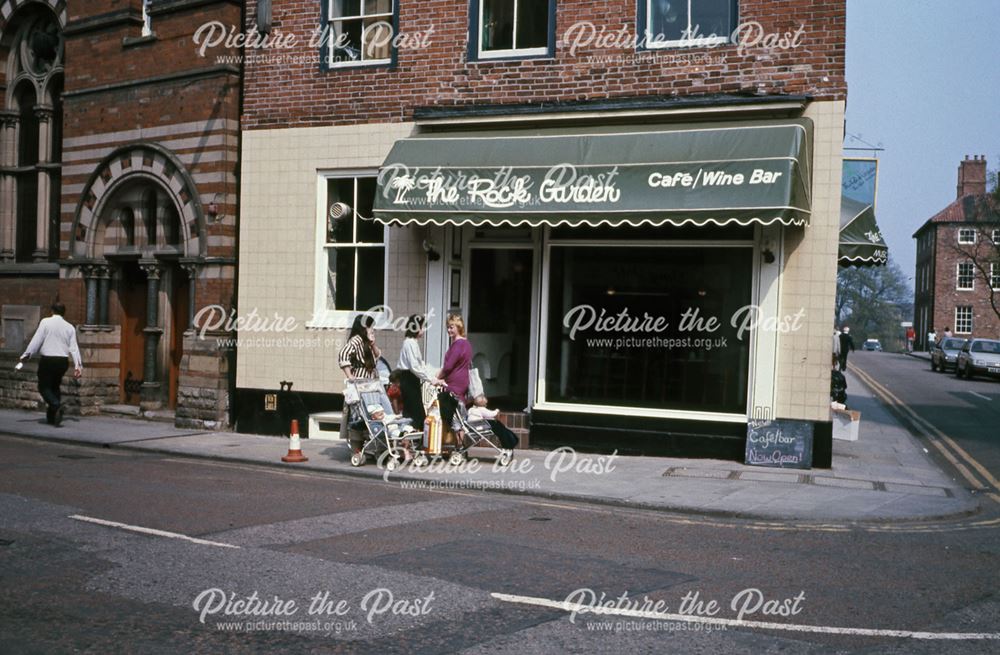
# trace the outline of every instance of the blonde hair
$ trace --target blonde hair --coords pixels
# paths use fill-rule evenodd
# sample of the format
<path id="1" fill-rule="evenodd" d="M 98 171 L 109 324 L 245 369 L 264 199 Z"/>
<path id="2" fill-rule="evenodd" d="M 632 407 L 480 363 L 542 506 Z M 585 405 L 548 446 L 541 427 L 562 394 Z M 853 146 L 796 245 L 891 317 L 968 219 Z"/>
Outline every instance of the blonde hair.
<path id="1" fill-rule="evenodd" d="M 447 319 L 446 326 L 455 325 L 459 336 L 466 337 L 466 331 L 464 321 L 460 315 L 456 314 L 450 314 Z"/>

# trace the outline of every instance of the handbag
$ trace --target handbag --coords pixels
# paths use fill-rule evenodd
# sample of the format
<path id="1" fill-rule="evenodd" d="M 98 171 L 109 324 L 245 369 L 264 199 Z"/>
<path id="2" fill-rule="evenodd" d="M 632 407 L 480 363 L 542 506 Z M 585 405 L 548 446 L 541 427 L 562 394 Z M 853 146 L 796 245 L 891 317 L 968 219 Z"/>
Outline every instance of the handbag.
<path id="1" fill-rule="evenodd" d="M 485 394 L 482 381 L 478 369 L 470 366 L 468 371 L 469 377 L 469 386 L 468 391 L 470 396 L 474 399 Z"/>
<path id="2" fill-rule="evenodd" d="M 344 398 L 345 405 L 352 405 L 360 402 L 360 398 L 357 390 L 355 386 L 346 381 L 345 382 L 345 387 L 343 396 Z"/>

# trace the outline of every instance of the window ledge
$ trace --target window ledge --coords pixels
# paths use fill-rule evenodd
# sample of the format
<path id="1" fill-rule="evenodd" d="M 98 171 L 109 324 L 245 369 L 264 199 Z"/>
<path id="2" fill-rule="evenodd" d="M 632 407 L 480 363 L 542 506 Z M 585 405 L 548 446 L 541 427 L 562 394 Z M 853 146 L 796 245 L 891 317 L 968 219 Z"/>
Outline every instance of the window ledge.
<path id="1" fill-rule="evenodd" d="M 157 35 L 154 31 L 152 34 L 136 37 L 124 37 L 122 40 L 122 47 L 127 48 L 139 46 L 151 43 L 159 40 Z"/>

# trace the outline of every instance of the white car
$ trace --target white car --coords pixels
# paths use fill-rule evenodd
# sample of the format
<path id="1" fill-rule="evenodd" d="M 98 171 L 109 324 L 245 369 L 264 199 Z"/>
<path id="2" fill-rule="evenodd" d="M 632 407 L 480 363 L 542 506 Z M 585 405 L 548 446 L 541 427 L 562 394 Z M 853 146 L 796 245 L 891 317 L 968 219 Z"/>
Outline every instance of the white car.
<path id="1" fill-rule="evenodd" d="M 966 342 L 958 356 L 955 367 L 957 377 L 971 378 L 975 375 L 984 375 L 1000 377 L 1000 341 L 988 339 L 972 339 Z"/>

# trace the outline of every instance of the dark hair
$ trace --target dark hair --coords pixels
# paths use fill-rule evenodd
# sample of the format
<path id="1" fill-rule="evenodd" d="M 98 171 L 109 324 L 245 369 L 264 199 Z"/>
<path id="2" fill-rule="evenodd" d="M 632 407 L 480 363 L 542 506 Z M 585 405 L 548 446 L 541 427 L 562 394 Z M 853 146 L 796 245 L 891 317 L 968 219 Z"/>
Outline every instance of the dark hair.
<path id="1" fill-rule="evenodd" d="M 57 315 L 64 316 L 66 311 L 65 305 L 60 302 L 55 302 L 51 307 L 52 312 Z"/>
<path id="2" fill-rule="evenodd" d="M 350 333 L 349 339 L 359 335 L 363 345 L 362 352 L 365 368 L 371 370 L 375 370 L 375 358 L 371 342 L 368 338 L 367 329 L 373 326 L 375 322 L 373 317 L 366 314 L 360 314 L 355 317 Z"/>
<path id="3" fill-rule="evenodd" d="M 423 329 L 426 320 L 424 316 L 419 314 L 413 314 L 408 319 L 405 332 L 405 337 L 409 338 L 413 337 L 414 338 L 418 336 L 421 329 Z"/>

